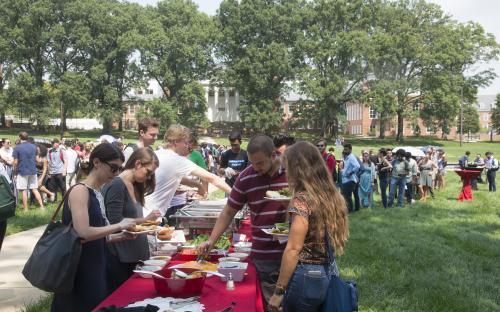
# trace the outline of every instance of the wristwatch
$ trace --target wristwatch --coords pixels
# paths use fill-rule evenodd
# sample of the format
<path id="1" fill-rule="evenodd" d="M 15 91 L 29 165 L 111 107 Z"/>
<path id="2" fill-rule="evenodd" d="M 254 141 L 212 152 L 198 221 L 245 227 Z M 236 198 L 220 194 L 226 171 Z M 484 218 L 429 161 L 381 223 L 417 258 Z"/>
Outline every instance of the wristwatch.
<path id="1" fill-rule="evenodd" d="M 276 285 L 275 289 L 274 290 L 274 294 L 280 296 L 284 295 L 285 293 L 285 288 L 282 286 Z"/>

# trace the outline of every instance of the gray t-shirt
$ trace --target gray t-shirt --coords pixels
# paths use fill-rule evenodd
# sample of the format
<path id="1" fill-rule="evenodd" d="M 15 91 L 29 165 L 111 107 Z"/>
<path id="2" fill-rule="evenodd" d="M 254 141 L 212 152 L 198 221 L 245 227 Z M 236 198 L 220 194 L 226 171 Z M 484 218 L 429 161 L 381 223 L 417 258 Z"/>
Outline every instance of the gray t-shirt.
<path id="1" fill-rule="evenodd" d="M 106 214 L 110 224 L 117 224 L 125 218 L 143 218 L 142 205 L 138 202 L 133 202 L 125 184 L 120 177 L 115 177 L 112 181 L 104 186 L 102 192 L 104 199 L 106 210 Z M 140 260 L 146 260 L 150 257 L 148 244 L 146 235 L 141 234 L 134 240 L 123 241 L 110 244 L 107 245 L 111 253 L 118 257 L 121 262 L 126 263 L 134 263 Z"/>
<path id="2" fill-rule="evenodd" d="M 48 161 L 48 168 L 49 174 L 62 174 L 64 171 L 64 162 L 67 162 L 65 152 L 62 148 L 58 147 L 60 148 L 54 149 L 55 148 L 50 149 L 47 155 Z"/>

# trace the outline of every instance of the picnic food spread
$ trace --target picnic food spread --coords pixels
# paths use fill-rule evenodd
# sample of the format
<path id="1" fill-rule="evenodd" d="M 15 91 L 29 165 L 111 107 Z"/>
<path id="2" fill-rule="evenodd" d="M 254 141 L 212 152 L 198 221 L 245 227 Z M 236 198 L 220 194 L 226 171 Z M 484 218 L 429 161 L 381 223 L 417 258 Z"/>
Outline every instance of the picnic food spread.
<path id="1" fill-rule="evenodd" d="M 131 232 L 135 232 L 152 231 L 156 230 L 158 226 L 161 223 L 158 221 L 148 220 L 140 224 L 136 225 L 130 229 L 128 230 Z"/>

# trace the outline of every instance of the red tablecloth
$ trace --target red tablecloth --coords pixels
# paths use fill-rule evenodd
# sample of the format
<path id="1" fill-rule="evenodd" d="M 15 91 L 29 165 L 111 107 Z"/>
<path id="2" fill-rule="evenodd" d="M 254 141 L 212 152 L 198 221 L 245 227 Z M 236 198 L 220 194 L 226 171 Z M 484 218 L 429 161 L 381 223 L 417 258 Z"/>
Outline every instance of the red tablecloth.
<path id="1" fill-rule="evenodd" d="M 231 302 L 235 302 L 233 311 L 247 312 L 251 311 L 264 312 L 263 300 L 255 268 L 253 264 L 249 263 L 247 274 L 242 282 L 235 283 L 235 291 L 226 291 L 226 282 L 222 282 L 219 277 L 214 276 L 206 279 L 204 287 L 199 301 L 204 304 L 206 312 L 217 312 L 222 310 L 231 305 Z M 119 306 L 125 306 L 132 302 L 140 301 L 149 298 L 154 298 L 158 296 L 155 290 L 153 280 L 141 278 L 137 275 L 133 275 L 95 309 L 112 305 Z M 182 262 L 171 261 L 169 266 L 177 264 Z"/>
<path id="2" fill-rule="evenodd" d="M 473 196 L 471 184 L 471 179 L 478 178 L 481 173 L 481 171 L 477 170 L 455 170 L 456 174 L 460 176 L 462 180 L 463 184 L 459 197 L 456 199 L 460 201 L 465 200 L 473 200 Z"/>

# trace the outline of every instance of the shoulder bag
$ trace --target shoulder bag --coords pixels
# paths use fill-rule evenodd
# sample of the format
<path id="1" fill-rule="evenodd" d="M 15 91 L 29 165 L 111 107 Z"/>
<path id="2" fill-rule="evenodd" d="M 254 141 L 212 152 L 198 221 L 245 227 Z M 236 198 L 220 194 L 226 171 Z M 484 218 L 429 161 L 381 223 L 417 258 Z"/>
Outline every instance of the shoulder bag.
<path id="1" fill-rule="evenodd" d="M 358 311 L 358 295 L 355 282 L 348 281 L 344 281 L 340 278 L 336 264 L 331 244 L 330 244 L 328 235 L 325 228 L 325 242 L 327 250 L 329 268 L 328 273 L 330 278 L 325 300 L 322 307 L 322 312 L 347 312 Z"/>
<path id="2" fill-rule="evenodd" d="M 44 291 L 56 293 L 69 293 L 73 288 L 82 248 L 82 240 L 73 228 L 72 221 L 66 226 L 60 221 L 55 221 L 59 211 L 64 204 L 74 186 L 66 192 L 64 197 L 52 217 L 49 223 L 41 237 L 36 244 L 32 253 L 24 267 L 22 272 L 25 278 L 34 286 Z"/>

